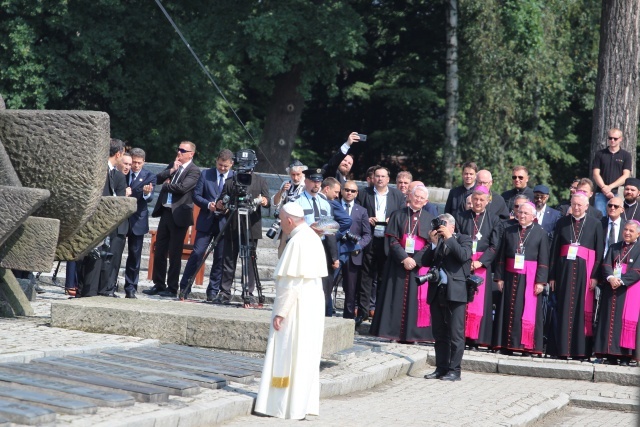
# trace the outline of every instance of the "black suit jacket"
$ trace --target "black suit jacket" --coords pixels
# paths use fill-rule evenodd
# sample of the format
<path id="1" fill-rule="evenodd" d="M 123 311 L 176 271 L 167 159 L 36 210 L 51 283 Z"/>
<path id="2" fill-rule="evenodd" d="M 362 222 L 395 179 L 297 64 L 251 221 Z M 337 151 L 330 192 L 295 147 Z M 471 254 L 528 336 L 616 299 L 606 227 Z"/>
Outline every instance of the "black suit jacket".
<path id="1" fill-rule="evenodd" d="M 444 244 L 439 248 L 434 249 L 429 244 L 423 256 L 421 265 L 430 266 L 441 256 L 443 256 L 441 266 L 448 278 L 448 283 L 446 287 L 447 300 L 457 302 L 467 302 L 466 278 L 470 275 L 470 266 L 472 254 L 472 241 L 471 237 L 463 234 L 457 234 L 444 241 Z M 437 286 L 429 285 L 427 300 L 430 304 L 434 301 L 436 294 Z M 436 255 L 436 249 L 441 253 Z"/>
<path id="2" fill-rule="evenodd" d="M 388 187 L 386 214 L 386 218 L 389 218 L 393 212 L 406 206 L 406 198 L 400 191 L 392 187 Z M 369 217 L 376 217 L 376 204 L 374 187 L 368 187 L 361 191 L 358 195 L 357 201 L 362 207 L 366 209 L 367 215 Z M 370 226 L 372 235 L 373 235 L 374 226 Z"/>
<path id="3" fill-rule="evenodd" d="M 270 199 L 268 185 L 265 179 L 253 172 L 251 185 L 248 186 L 246 193 L 255 199 L 260 195 L 266 197 L 268 202 L 266 207 L 270 207 Z M 261 209 L 259 206 L 254 212 L 250 213 L 249 217 L 251 236 L 252 239 L 262 239 L 262 216 Z M 221 200 L 228 194 L 231 198 L 234 194 L 234 179 L 230 176 L 225 182 L 220 198 Z M 237 237 L 237 216 L 234 214 L 233 222 L 225 233 L 226 235 L 230 230 Z M 230 220 L 228 212 L 226 215 L 228 221 Z"/>
<path id="4" fill-rule="evenodd" d="M 609 217 L 605 215 L 600 221 L 602 225 L 604 241 L 605 246 L 607 243 L 609 227 Z M 621 216 L 620 220 L 620 224 L 617 237 L 616 242 L 621 242 L 623 239 L 622 233 L 626 222 Z"/>
<path id="5" fill-rule="evenodd" d="M 151 172 L 143 168 L 136 177 L 135 181 L 131 182 L 130 186 L 131 190 L 131 196 L 137 200 L 137 210 L 129 219 L 129 226 L 131 231 L 134 235 L 139 236 L 146 234 L 149 230 L 149 224 L 148 219 L 149 215 L 148 208 L 148 203 L 153 200 L 153 191 L 150 195 L 148 199 L 144 199 L 143 188 L 146 185 L 156 183 L 156 176 Z M 127 184 L 133 172 L 131 171 L 126 177 Z"/>
<path id="6" fill-rule="evenodd" d="M 152 215 L 154 217 L 160 217 L 162 214 L 163 203 L 166 202 L 168 193 L 172 192 L 172 202 L 171 207 L 174 223 L 179 227 L 187 227 L 193 224 L 193 190 L 197 183 L 200 176 L 200 170 L 192 160 L 182 172 L 175 182 L 171 183 L 174 174 L 171 174 L 170 170 L 174 163 L 169 164 L 166 169 L 156 175 L 157 183 L 163 183 L 158 200 L 154 208 Z M 168 178 L 169 182 L 165 182 Z"/>
<path id="7" fill-rule="evenodd" d="M 370 224 L 368 220 L 368 216 L 366 210 L 361 206 L 354 203 L 351 209 L 351 215 L 352 223 L 349 231 L 355 235 L 361 237 L 359 244 L 361 249 L 365 248 L 370 242 L 372 237 Z M 356 248 L 355 243 L 348 241 L 344 242 L 339 242 L 340 254 L 348 254 L 350 257 L 354 265 L 362 265 L 363 255 L 363 251 L 359 250 L 357 254 L 353 254 Z"/>
<path id="8" fill-rule="evenodd" d="M 107 178 L 103 190 L 103 196 L 112 196 L 125 197 L 126 193 L 127 181 L 125 175 L 117 169 L 113 169 L 113 173 L 107 172 Z M 120 223 L 117 229 L 117 234 L 126 235 L 129 228 L 128 220 L 125 220 Z"/>
<path id="9" fill-rule="evenodd" d="M 339 165 L 344 159 L 348 153 L 344 154 L 340 147 L 337 152 L 331 157 L 328 163 L 323 166 L 323 168 L 325 171 L 324 177 L 336 177 L 342 186 L 346 182 L 347 178 L 338 170 Z"/>

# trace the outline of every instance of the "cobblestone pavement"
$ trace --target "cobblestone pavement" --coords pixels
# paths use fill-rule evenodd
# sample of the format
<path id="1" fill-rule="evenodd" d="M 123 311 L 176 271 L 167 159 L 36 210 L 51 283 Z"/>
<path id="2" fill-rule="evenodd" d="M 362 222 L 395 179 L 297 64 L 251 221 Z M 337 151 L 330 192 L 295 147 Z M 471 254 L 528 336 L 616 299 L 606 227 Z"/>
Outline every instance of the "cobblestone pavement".
<path id="1" fill-rule="evenodd" d="M 596 384 L 580 381 L 558 380 L 490 374 L 464 373 L 462 382 L 451 383 L 437 380 L 424 380 L 423 375 L 431 371 L 423 371 L 411 376 L 400 377 L 370 390 L 321 400 L 319 416 L 310 416 L 305 420 L 319 426 L 359 425 L 376 426 L 477 426 L 518 425 L 524 414 L 550 402 L 566 400 L 567 396 L 584 394 L 599 395 L 603 392 L 625 398 L 637 397 L 638 391 L 635 387 L 627 387 L 608 384 Z M 635 426 L 636 414 L 613 411 L 590 410 L 570 407 L 553 416 L 555 422 L 535 424 L 542 426 L 562 425 L 573 426 Z M 223 425 L 228 426 L 261 425 L 299 425 L 299 421 L 253 416 L 244 416 Z"/>

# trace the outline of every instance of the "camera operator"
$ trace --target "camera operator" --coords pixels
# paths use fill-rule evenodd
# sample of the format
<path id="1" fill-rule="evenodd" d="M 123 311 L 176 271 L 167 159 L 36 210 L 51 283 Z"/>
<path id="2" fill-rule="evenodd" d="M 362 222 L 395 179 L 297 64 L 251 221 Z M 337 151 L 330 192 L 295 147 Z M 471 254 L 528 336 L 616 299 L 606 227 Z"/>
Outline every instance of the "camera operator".
<path id="1" fill-rule="evenodd" d="M 416 186 L 407 194 L 408 206 L 400 209 L 391 214 L 385 234 L 389 255 L 385 267 L 386 274 L 378 282 L 379 289 L 376 314 L 372 321 L 370 332 L 373 335 L 399 341 L 404 343 L 433 341 L 429 318 L 429 312 L 426 302 L 427 286 L 417 286 L 414 275 L 428 272 L 419 270 L 423 253 L 430 242 L 431 221 L 434 217 L 422 209 L 428 198 L 428 189 L 423 186 Z"/>
<path id="2" fill-rule="evenodd" d="M 278 249 L 278 258 L 282 253 L 286 244 L 287 236 L 279 228 L 280 224 L 278 218 L 280 207 L 292 200 L 305 190 L 304 183 L 304 176 L 303 172 L 309 168 L 298 160 L 294 160 L 286 170 L 291 179 L 287 181 L 283 182 L 279 190 L 271 199 L 271 205 L 275 207 L 275 214 L 278 225 L 272 228 L 276 234 L 280 231 L 280 241 Z M 268 231 L 267 236 L 271 238 L 271 236 Z"/>
<path id="3" fill-rule="evenodd" d="M 249 241 L 253 254 L 257 246 L 258 239 L 262 239 L 262 216 L 261 207 L 270 207 L 268 184 L 264 178 L 254 173 L 252 169 L 240 171 L 243 167 L 242 160 L 236 152 L 236 161 L 238 168 L 235 175 L 251 174 L 251 182 L 246 189 L 246 199 L 254 200 L 259 198 L 260 202 L 249 214 Z M 231 290 L 236 268 L 237 261 L 240 249 L 238 215 L 233 215 L 232 219 L 227 216 L 227 220 L 231 222 L 224 234 L 223 265 L 222 279 L 219 293 L 212 303 L 221 304 L 229 304 L 231 297 Z M 223 212 L 225 208 L 223 201 L 227 196 L 232 200 L 237 197 L 239 184 L 232 178 L 227 178 L 220 197 L 216 203 L 216 209 Z M 255 286 L 255 276 L 253 268 L 248 267 L 248 290 L 249 306 L 255 307 L 256 303 L 253 293 Z M 244 242 L 245 235 L 240 236 Z"/>
<path id="4" fill-rule="evenodd" d="M 455 219 L 449 214 L 441 214 L 433 223 L 433 229 L 429 234 L 431 241 L 423 257 L 421 264 L 430 266 L 438 271 L 437 277 L 430 281 L 427 299 L 431 310 L 436 356 L 436 369 L 433 373 L 425 375 L 425 379 L 439 379 L 449 381 L 459 381 L 461 377 L 461 362 L 464 351 L 465 341 L 464 337 L 465 315 L 468 296 L 466 280 L 470 273 L 470 267 L 472 255 L 472 240 L 470 236 L 455 233 Z"/>

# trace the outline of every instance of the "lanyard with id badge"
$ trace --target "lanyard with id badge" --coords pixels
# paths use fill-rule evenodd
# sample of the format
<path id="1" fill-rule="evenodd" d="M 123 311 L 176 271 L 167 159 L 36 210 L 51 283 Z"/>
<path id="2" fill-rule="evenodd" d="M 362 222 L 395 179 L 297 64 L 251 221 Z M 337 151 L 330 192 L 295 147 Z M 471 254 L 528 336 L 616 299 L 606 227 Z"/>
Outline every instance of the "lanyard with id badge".
<path id="1" fill-rule="evenodd" d="M 637 242 L 637 240 L 629 249 L 624 257 L 621 256 L 616 260 L 613 271 L 613 276 L 617 278 L 617 279 L 621 279 L 623 273 L 622 269 L 623 270 L 622 266 L 625 261 L 629 256 L 633 248 Z"/>
<path id="2" fill-rule="evenodd" d="M 584 220 L 580 225 L 580 230 L 577 237 L 575 235 L 575 228 L 573 225 L 573 216 L 572 218 L 572 225 L 571 230 L 573 239 L 572 239 L 568 249 L 567 256 L 567 260 L 576 260 L 578 253 L 580 245 L 579 241 L 583 230 L 584 224 Z"/>
<path id="3" fill-rule="evenodd" d="M 525 248 L 524 248 L 526 241 L 531 234 L 531 230 L 529 230 L 525 238 L 523 240 L 520 236 L 519 247 L 514 255 L 514 269 L 519 270 L 524 269 L 525 265 Z M 524 227 L 523 230 L 527 230 Z"/>
<path id="4" fill-rule="evenodd" d="M 405 245 L 405 251 L 407 254 L 411 254 L 415 253 L 415 241 L 414 234 L 422 212 L 422 209 L 419 211 L 418 216 L 412 228 L 411 227 L 411 209 L 407 207 L 409 215 L 407 227 L 408 231 L 406 236 Z"/>

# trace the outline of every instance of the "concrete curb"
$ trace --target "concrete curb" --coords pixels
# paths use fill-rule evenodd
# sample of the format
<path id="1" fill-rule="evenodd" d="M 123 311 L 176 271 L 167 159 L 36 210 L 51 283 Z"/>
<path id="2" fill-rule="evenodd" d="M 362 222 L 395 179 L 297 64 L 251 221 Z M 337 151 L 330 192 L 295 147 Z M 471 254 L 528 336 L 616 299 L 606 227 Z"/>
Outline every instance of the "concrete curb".
<path id="1" fill-rule="evenodd" d="M 535 422 L 542 419 L 552 413 L 560 410 L 567 406 L 570 402 L 570 397 L 566 394 L 562 393 L 557 396 L 543 402 L 530 408 L 525 412 L 513 417 L 509 420 L 499 424 L 501 425 L 513 427 L 518 427 L 530 425 Z"/>
<path id="2" fill-rule="evenodd" d="M 622 399 L 610 398 L 599 396 L 593 396 L 582 395 L 578 396 L 571 396 L 570 401 L 571 406 L 573 406 L 591 409 L 598 409 L 629 412 L 638 412 L 640 409 L 640 405 L 635 399 Z"/>

